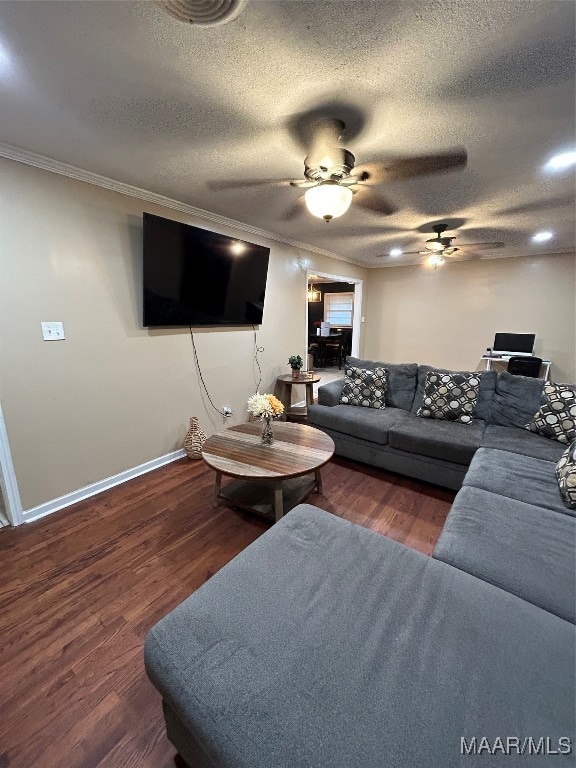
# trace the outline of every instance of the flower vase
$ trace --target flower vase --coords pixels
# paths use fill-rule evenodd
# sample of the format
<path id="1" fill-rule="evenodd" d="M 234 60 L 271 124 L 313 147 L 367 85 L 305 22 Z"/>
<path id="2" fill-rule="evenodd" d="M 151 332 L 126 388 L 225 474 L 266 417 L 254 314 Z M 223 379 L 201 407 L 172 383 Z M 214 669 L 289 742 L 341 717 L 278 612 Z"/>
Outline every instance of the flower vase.
<path id="1" fill-rule="evenodd" d="M 207 437 L 205 433 L 200 426 L 197 417 L 192 417 L 190 420 L 190 426 L 184 441 L 183 447 L 189 459 L 200 459 L 202 455 L 202 447 Z"/>
<path id="2" fill-rule="evenodd" d="M 299 379 L 300 377 L 300 369 L 292 369 L 292 378 L 295 379 Z"/>
<path id="3" fill-rule="evenodd" d="M 261 440 L 262 445 L 272 445 L 274 441 L 274 436 L 270 417 L 264 417 L 264 423 L 262 431 Z"/>

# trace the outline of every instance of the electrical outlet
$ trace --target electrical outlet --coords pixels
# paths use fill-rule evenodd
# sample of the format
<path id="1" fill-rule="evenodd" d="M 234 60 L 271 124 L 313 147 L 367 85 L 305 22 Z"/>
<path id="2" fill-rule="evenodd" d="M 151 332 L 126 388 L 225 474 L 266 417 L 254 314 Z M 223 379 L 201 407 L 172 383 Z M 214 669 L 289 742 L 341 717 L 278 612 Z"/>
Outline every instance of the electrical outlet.
<path id="1" fill-rule="evenodd" d="M 228 405 L 224 405 L 222 409 L 222 414 L 223 412 L 224 417 L 228 418 L 232 416 L 233 414 L 232 407 Z"/>
<path id="2" fill-rule="evenodd" d="M 64 340 L 65 336 L 63 324 L 62 322 L 41 322 L 41 325 L 43 337 L 44 340 Z"/>

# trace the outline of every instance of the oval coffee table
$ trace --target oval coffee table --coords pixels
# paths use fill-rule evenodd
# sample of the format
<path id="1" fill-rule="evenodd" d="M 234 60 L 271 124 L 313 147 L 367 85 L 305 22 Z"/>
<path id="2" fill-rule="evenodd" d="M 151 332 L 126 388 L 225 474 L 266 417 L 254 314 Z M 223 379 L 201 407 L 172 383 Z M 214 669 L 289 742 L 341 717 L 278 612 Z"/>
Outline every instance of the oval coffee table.
<path id="1" fill-rule="evenodd" d="M 320 469 L 332 457 L 335 448 L 333 440 L 320 430 L 305 425 L 273 421 L 274 443 L 267 446 L 261 444 L 262 422 L 256 421 L 235 426 L 209 437 L 203 445 L 202 456 L 205 462 L 216 471 L 216 481 L 214 493 L 214 506 L 218 506 L 221 500 L 278 521 L 285 513 L 302 501 L 314 489 L 322 493 L 322 483 Z M 222 489 L 222 476 L 236 478 Z"/>

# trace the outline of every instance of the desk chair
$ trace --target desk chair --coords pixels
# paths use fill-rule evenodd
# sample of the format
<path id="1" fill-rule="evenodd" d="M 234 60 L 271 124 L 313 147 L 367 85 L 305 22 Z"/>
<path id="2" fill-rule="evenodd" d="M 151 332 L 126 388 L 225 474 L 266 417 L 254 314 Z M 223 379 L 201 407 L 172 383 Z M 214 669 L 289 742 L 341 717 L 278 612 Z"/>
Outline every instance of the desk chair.
<path id="1" fill-rule="evenodd" d="M 542 359 L 537 357 L 517 356 L 519 357 L 511 357 L 508 362 L 507 369 L 508 372 L 514 375 L 520 375 L 534 378 L 538 378 L 542 364 Z"/>

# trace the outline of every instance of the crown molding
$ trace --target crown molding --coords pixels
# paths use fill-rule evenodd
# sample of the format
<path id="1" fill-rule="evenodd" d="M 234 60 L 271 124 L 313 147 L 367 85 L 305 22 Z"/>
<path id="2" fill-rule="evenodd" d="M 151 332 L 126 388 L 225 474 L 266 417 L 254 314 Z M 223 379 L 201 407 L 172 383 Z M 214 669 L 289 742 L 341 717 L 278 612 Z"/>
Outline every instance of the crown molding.
<path id="1" fill-rule="evenodd" d="M 301 250 L 331 258 L 358 266 L 366 266 L 359 262 L 351 260 L 335 253 L 288 238 L 266 230 L 231 219 L 129 184 L 94 173 L 22 148 L 0 142 L 0 157 L 28 165 L 144 201 L 192 215 L 200 217 L 218 225 L 231 227 L 253 235 L 291 246 Z"/>

